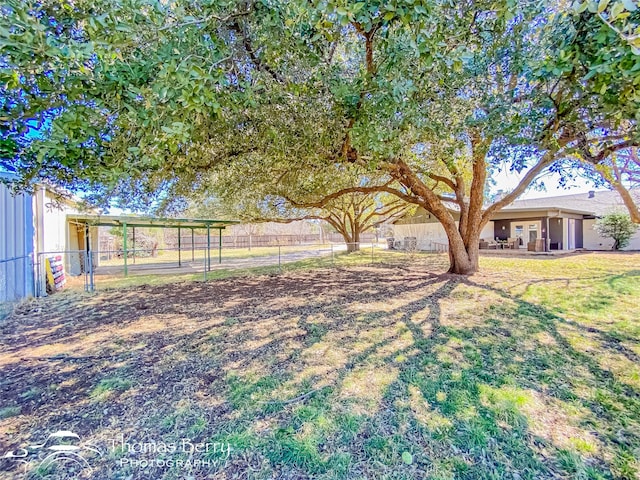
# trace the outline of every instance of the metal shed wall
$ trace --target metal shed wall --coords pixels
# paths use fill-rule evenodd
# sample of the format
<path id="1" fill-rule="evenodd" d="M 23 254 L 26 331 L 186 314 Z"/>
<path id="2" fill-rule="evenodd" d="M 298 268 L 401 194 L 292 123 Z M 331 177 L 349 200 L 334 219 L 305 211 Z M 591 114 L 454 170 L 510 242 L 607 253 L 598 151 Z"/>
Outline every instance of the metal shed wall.
<path id="1" fill-rule="evenodd" d="M 13 301 L 34 294 L 34 289 L 32 258 L 34 243 L 33 202 L 31 195 L 19 195 L 13 196 L 10 190 L 4 183 L 0 183 L 0 302 Z M 0 172 L 0 179 L 12 178 L 10 174 Z"/>

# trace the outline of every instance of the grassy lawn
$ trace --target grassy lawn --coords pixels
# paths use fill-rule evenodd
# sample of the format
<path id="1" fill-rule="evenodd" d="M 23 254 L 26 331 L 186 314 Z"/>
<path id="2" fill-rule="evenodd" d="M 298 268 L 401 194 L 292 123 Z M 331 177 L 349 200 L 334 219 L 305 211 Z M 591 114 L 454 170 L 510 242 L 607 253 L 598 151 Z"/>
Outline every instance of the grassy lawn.
<path id="1" fill-rule="evenodd" d="M 313 259 L 293 265 L 281 275 L 256 275 L 255 270 L 212 281 L 135 286 L 88 295 L 71 292 L 23 304 L 0 327 L 0 451 L 44 441 L 51 431 L 71 430 L 103 452 L 102 457 L 88 455 L 95 479 L 301 479 L 305 478 L 384 479 L 639 479 L 640 473 L 640 254 L 601 254 L 540 258 L 482 257 L 482 272 L 469 278 L 447 275 L 444 255 L 417 255 L 393 265 L 387 262 L 365 267 L 370 258 L 365 253 L 337 258 L 343 268 L 314 268 Z M 144 443 L 179 445 L 175 452 L 129 452 Z M 20 467 L 14 460 L 1 460 L 0 478 L 15 478 Z M 208 451 L 180 448 L 182 440 L 212 446 Z M 31 463 L 33 478 L 53 478 L 36 462 Z"/>

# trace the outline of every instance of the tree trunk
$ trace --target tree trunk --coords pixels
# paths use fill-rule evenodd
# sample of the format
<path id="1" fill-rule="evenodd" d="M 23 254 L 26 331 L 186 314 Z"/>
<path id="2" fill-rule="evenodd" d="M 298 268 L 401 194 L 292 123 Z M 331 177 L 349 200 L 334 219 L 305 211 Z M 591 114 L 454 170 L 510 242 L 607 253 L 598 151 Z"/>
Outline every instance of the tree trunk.
<path id="1" fill-rule="evenodd" d="M 359 231 L 354 231 L 350 235 L 346 233 L 342 233 L 347 249 L 348 253 L 356 252 L 360 250 L 360 244 Z"/>
<path id="2" fill-rule="evenodd" d="M 354 225 L 353 238 L 353 250 L 351 251 L 360 251 L 360 229 L 359 225 Z"/>
<path id="3" fill-rule="evenodd" d="M 450 241 L 449 248 L 450 267 L 447 273 L 451 273 L 463 275 L 469 275 L 477 272 L 479 268 L 478 256 L 478 250 L 479 248 L 477 244 L 475 246 L 471 245 L 467 248 L 454 247 Z"/>
<path id="4" fill-rule="evenodd" d="M 474 238 L 478 235 L 470 235 L 466 242 L 463 239 L 455 224 L 451 225 L 447 225 L 443 224 L 449 240 L 449 254 L 450 266 L 448 273 L 464 275 L 469 275 L 477 272 L 479 268 L 479 238 Z"/>

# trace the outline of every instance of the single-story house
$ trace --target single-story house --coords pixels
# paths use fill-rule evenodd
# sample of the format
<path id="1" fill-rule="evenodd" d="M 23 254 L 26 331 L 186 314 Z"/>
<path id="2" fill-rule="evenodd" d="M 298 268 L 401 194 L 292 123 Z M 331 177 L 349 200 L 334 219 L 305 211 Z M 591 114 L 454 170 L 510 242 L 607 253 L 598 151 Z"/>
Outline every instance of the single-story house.
<path id="1" fill-rule="evenodd" d="M 539 251 L 570 251 L 578 249 L 595 250 L 610 250 L 613 245 L 613 240 L 599 236 L 594 227 L 597 218 L 612 212 L 628 212 L 617 192 L 608 190 L 524 200 L 517 200 L 495 213 L 481 233 L 481 247 L 489 248 L 506 245 L 521 249 Z M 395 221 L 392 227 L 394 238 L 398 241 L 413 238 L 419 250 L 439 250 L 438 246 L 447 245 L 448 240 L 442 225 L 426 210 L 420 208 L 412 215 L 403 217 Z M 632 238 L 625 250 L 640 250 L 640 230 Z M 451 211 L 454 216 L 459 215 L 452 206 Z M 640 198 L 640 192 L 636 192 Z"/>

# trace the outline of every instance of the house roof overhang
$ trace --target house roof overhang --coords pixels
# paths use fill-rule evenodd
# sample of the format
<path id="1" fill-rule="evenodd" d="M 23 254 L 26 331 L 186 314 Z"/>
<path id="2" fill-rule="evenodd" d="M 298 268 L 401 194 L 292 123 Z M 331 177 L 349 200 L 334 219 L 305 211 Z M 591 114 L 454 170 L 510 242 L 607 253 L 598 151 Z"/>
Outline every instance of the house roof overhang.
<path id="1" fill-rule="evenodd" d="M 594 215 L 593 211 L 582 210 L 569 208 L 557 207 L 550 208 L 548 207 L 511 207 L 507 206 L 495 213 L 498 214 L 525 213 L 536 212 L 540 212 L 544 216 L 548 216 L 549 213 L 555 213 L 559 214 L 563 213 L 567 213 L 579 215 Z"/>
<path id="2" fill-rule="evenodd" d="M 563 214 L 578 216 L 584 216 L 592 218 L 595 214 L 593 211 L 559 207 L 520 207 L 508 206 L 499 210 L 493 214 L 491 220 L 507 220 L 511 217 L 516 217 L 521 214 L 530 217 L 537 213 L 539 217 L 557 217 Z M 456 219 L 459 214 L 459 208 L 453 208 L 450 204 L 445 206 Z M 401 224 L 404 217 L 394 221 L 393 224 Z M 415 219 L 422 218 L 419 214 Z"/>

